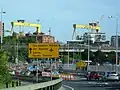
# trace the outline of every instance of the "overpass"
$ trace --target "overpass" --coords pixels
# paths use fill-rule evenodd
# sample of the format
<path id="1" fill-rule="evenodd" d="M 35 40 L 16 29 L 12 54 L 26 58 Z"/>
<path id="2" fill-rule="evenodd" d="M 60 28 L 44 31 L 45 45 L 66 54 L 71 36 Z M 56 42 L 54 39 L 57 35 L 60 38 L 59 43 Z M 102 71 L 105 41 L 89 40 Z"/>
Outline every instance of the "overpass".
<path id="1" fill-rule="evenodd" d="M 86 45 L 69 45 L 65 44 L 67 45 L 63 44 L 65 45 L 60 45 L 60 50 L 58 51 L 63 52 L 84 52 L 85 49 L 88 49 L 88 46 Z M 89 49 L 90 47 L 90 51 L 95 52 L 99 50 L 101 50 L 103 52 L 109 52 L 113 51 L 116 52 L 116 48 L 115 47 L 107 46 L 90 46 Z M 120 52 L 120 46 L 118 49 L 118 52 Z"/>
<path id="2" fill-rule="evenodd" d="M 86 49 L 89 47 L 86 45 L 70 45 L 64 44 L 60 44 L 60 47 L 59 52 L 82 52 Z M 107 46 L 98 46 L 100 47 L 94 46 L 90 46 L 90 51 L 95 52 L 100 49 L 102 52 L 108 52 L 115 51 L 116 53 L 116 48 L 115 47 Z M 6 49 L 15 47 L 15 45 L 17 49 L 17 47 L 20 48 L 28 48 L 28 45 L 26 44 L 18 44 L 18 46 L 13 44 L 4 44 L 3 47 L 4 48 Z M 120 52 L 120 46 L 118 49 L 118 52 Z"/>
<path id="3" fill-rule="evenodd" d="M 82 50 L 78 49 L 74 50 L 75 49 L 60 49 L 59 52 L 84 52 L 85 49 L 80 49 Z M 103 52 L 109 52 L 113 51 L 116 52 L 116 50 L 100 50 Z M 98 49 L 90 49 L 90 51 L 94 52 L 98 51 Z M 120 50 L 117 51 L 120 52 Z"/>

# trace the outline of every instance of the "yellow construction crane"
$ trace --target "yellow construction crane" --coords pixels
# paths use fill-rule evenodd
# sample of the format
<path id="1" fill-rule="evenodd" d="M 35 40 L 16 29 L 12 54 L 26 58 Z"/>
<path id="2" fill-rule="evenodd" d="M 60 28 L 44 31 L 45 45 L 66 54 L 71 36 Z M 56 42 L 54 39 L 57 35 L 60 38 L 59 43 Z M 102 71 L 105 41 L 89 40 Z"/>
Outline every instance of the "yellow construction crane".
<path id="1" fill-rule="evenodd" d="M 94 30 L 98 33 L 99 30 L 100 32 L 100 26 L 96 23 L 89 23 L 89 25 L 87 24 L 73 24 L 73 28 L 72 41 L 74 37 L 74 33 L 75 34 L 77 28 L 83 29 Z"/>
<path id="2" fill-rule="evenodd" d="M 95 22 L 91 22 L 88 24 L 73 24 L 73 28 L 72 41 L 73 39 L 77 28 L 83 29 L 94 30 L 95 30 L 97 34 L 99 30 L 100 32 L 100 27 L 101 29 L 100 24 L 101 22 L 104 17 L 104 15 L 101 15 L 100 19 L 98 19 L 100 20 Z"/>
<path id="3" fill-rule="evenodd" d="M 12 27 L 11 31 L 13 31 L 13 28 L 17 26 L 23 26 L 32 27 L 36 27 L 37 30 L 36 31 L 37 35 L 39 33 L 41 33 L 40 27 L 42 26 L 39 24 L 35 24 L 27 22 L 11 22 Z"/>

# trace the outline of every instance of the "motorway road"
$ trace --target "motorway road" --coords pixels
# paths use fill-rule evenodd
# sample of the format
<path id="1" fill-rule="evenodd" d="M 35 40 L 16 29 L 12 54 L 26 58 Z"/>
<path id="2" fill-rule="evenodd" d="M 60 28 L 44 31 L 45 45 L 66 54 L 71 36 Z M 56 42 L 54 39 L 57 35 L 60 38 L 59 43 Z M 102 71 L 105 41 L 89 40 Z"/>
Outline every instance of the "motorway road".
<path id="1" fill-rule="evenodd" d="M 94 81 L 87 81 L 83 80 L 85 81 L 79 80 L 75 80 L 73 81 L 63 81 L 63 85 L 66 85 L 71 87 L 75 89 L 73 90 L 120 90 L 120 82 L 108 82 Z"/>

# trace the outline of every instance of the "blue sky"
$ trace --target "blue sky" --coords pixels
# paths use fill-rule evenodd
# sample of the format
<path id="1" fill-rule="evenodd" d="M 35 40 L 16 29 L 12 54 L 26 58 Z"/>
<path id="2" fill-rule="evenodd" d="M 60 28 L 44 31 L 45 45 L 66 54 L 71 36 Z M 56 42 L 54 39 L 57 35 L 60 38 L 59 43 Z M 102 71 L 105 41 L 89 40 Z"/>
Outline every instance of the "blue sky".
<path id="1" fill-rule="evenodd" d="M 42 26 L 42 32 L 47 33 L 48 33 L 48 28 L 51 27 L 51 32 L 54 37 L 55 35 L 56 40 L 63 41 L 70 40 L 72 37 L 72 26 L 74 23 L 79 24 L 87 24 L 91 21 L 101 20 L 100 19 L 103 14 L 104 16 L 104 18 L 100 21 L 101 27 L 101 32 L 105 32 L 107 36 L 107 38 L 110 38 L 110 36 L 115 34 L 115 20 L 112 20 L 108 19 L 108 16 L 111 15 L 120 17 L 120 0 L 0 0 L 0 8 L 3 8 L 4 11 L 6 11 L 6 13 L 3 17 L 3 19 L 5 23 L 5 29 L 10 29 L 11 27 L 11 22 L 14 21 L 21 19 L 23 19 L 28 22 L 36 23 L 37 22 L 36 19 L 39 19 Z M 82 33 L 87 31 L 88 30 L 81 29 L 77 29 L 77 30 L 79 34 L 84 34 Z M 27 32 L 29 31 L 34 33 L 35 29 L 28 29 L 28 28 L 23 31 Z M 120 30 L 118 30 L 119 31 L 120 33 Z"/>

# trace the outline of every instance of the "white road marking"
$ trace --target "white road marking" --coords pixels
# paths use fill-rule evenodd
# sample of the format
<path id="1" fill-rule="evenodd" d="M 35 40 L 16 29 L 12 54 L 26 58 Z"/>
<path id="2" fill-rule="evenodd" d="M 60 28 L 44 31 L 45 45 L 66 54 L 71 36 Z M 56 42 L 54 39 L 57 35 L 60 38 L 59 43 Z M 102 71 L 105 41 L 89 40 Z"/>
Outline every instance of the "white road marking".
<path id="1" fill-rule="evenodd" d="M 67 85 L 63 85 L 63 86 L 72 90 L 73 90 L 75 89 Z"/>

